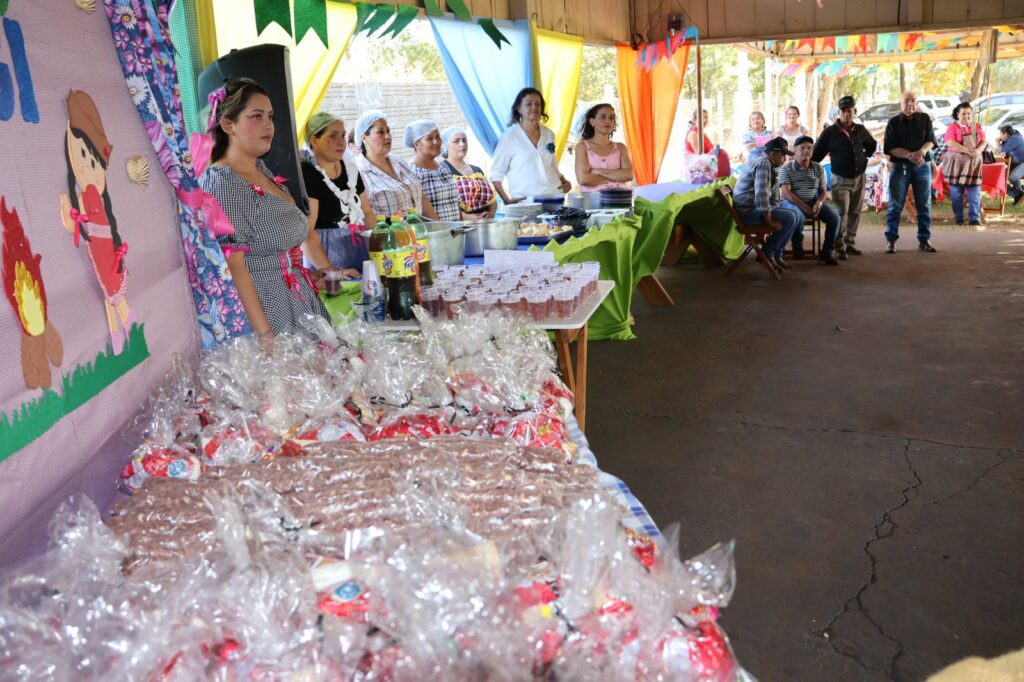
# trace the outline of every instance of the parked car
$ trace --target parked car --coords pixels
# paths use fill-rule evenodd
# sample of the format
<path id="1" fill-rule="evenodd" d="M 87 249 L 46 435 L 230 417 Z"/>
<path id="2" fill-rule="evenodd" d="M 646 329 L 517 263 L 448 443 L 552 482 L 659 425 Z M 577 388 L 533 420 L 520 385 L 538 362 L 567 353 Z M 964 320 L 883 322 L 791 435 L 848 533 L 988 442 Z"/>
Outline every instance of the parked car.
<path id="1" fill-rule="evenodd" d="M 918 97 L 918 105 L 936 120 L 944 118 L 951 121 L 952 110 L 960 100 L 955 97 L 948 97 L 923 95 Z M 886 125 L 888 120 L 900 113 L 900 102 L 878 104 L 870 107 L 860 114 L 861 121 L 868 129 Z"/>
<path id="2" fill-rule="evenodd" d="M 980 97 L 972 102 L 972 106 L 974 110 L 977 119 L 982 120 L 979 114 L 983 113 L 986 109 L 993 107 L 1006 107 L 1014 105 L 1024 105 L 1024 92 L 1019 92 L 1002 93 L 998 93 L 986 96 Z"/>
<path id="3" fill-rule="evenodd" d="M 984 128 L 986 139 L 992 147 L 997 143 L 1000 128 L 1004 125 L 1009 125 L 1024 131 L 1024 102 L 1019 104 L 999 107 L 994 106 L 986 109 L 982 117 L 975 118 Z"/>

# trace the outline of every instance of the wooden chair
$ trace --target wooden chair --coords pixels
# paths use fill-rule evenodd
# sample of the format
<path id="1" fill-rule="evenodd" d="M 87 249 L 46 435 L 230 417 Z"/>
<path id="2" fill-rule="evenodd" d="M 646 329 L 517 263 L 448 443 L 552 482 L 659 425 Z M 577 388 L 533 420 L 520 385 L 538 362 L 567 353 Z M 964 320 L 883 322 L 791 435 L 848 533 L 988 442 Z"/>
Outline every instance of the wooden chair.
<path id="1" fill-rule="evenodd" d="M 763 252 L 763 248 L 767 237 L 777 231 L 777 228 L 765 224 L 752 226 L 745 225 L 736 211 L 731 199 L 732 192 L 730 187 L 724 186 L 717 189 L 718 197 L 729 212 L 739 232 L 743 235 L 746 247 L 740 256 L 726 269 L 724 276 L 728 278 L 752 250 L 758 259 L 775 279 L 780 280 L 782 276 L 781 271 L 775 267 Z"/>
<path id="2" fill-rule="evenodd" d="M 807 217 L 805 221 L 804 226 L 804 234 L 810 234 L 810 242 L 809 249 L 805 249 L 812 259 L 816 258 L 820 255 L 822 242 L 821 239 L 821 222 L 820 218 L 811 218 Z M 787 252 L 792 253 L 792 245 L 787 246 Z M 810 230 L 805 229 L 810 226 Z"/>

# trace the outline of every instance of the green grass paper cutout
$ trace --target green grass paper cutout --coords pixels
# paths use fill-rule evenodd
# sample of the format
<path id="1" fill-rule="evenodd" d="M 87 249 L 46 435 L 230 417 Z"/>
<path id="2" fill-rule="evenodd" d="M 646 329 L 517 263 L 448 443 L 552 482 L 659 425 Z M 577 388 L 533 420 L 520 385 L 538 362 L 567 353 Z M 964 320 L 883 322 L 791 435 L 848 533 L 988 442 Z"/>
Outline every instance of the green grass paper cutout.
<path id="1" fill-rule="evenodd" d="M 0 16 L 5 16 L 8 7 L 9 0 L 0 0 Z"/>
<path id="2" fill-rule="evenodd" d="M 60 419 L 92 399 L 119 378 L 148 358 L 150 354 L 142 325 L 133 324 L 121 355 L 113 355 L 110 345 L 100 352 L 93 361 L 79 366 L 70 373 L 63 375 L 62 381 L 63 395 L 47 388 L 40 397 L 23 404 L 10 415 L 0 412 L 0 461 L 4 460 L 33 441 L 44 433 Z"/>
<path id="3" fill-rule="evenodd" d="M 440 9 L 437 0 L 424 0 L 423 4 L 424 4 L 425 13 L 431 17 L 443 17 L 444 13 Z"/>
<path id="4" fill-rule="evenodd" d="M 462 0 L 447 0 L 446 3 L 447 7 L 455 14 L 458 19 L 465 21 L 472 21 L 472 16 L 464 1 Z"/>
<path id="5" fill-rule="evenodd" d="M 507 38 L 497 27 L 492 19 L 488 18 L 482 18 L 477 22 L 500 50 L 502 41 L 503 42 L 511 44 Z"/>
<path id="6" fill-rule="evenodd" d="M 373 14 L 367 21 L 365 27 L 366 31 L 371 35 L 383 27 L 388 21 L 394 17 L 396 11 L 395 6 L 383 4 L 378 4 Z"/>
<path id="7" fill-rule="evenodd" d="M 399 5 L 397 9 L 397 14 L 394 20 L 383 34 L 389 34 L 394 38 L 411 23 L 418 16 L 419 12 L 418 8 L 414 6 L 403 5 Z"/>

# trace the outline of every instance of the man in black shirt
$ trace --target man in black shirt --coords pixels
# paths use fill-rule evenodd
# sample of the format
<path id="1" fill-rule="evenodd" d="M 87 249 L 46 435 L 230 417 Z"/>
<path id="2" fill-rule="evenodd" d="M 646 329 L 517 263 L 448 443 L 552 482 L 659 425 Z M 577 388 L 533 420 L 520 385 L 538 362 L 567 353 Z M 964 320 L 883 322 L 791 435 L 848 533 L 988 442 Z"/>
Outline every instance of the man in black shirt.
<path id="1" fill-rule="evenodd" d="M 932 120 L 928 114 L 916 111 L 917 100 L 913 93 L 905 92 L 900 99 L 901 113 L 889 120 L 885 131 L 884 151 L 891 159 L 891 171 L 889 185 L 890 199 L 886 218 L 887 228 L 885 234 L 887 241 L 886 253 L 895 253 L 895 242 L 899 237 L 898 232 L 900 219 L 907 196 L 908 188 L 912 187 L 917 215 L 919 249 L 932 254 L 937 251 L 930 243 L 930 210 L 932 175 L 929 154 L 935 144 Z"/>
<path id="2" fill-rule="evenodd" d="M 832 175 L 831 196 L 841 219 L 839 235 L 836 240 L 837 257 L 844 261 L 848 255 L 861 255 L 862 251 L 855 247 L 855 243 L 865 191 L 865 172 L 867 161 L 877 150 L 877 142 L 864 126 L 853 121 L 856 110 L 855 99 L 847 94 L 838 101 L 838 117 L 833 124 L 826 127 L 814 146 L 811 159 L 819 164 L 827 154 L 831 161 Z"/>

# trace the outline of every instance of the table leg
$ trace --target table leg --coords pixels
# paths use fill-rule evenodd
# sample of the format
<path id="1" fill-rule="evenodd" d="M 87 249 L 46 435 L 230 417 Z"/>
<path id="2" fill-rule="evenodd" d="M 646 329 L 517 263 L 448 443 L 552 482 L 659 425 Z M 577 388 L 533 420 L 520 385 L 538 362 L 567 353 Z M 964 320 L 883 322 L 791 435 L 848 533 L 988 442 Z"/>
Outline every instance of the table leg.
<path id="1" fill-rule="evenodd" d="M 726 262 L 722 255 L 702 238 L 699 234 L 687 226 L 688 236 L 690 242 L 699 255 L 705 266 L 709 268 L 718 267 L 724 267 Z"/>
<path id="2" fill-rule="evenodd" d="M 677 265 L 685 254 L 690 244 L 686 234 L 690 228 L 684 224 L 674 226 L 662 261 L 662 265 Z"/>
<path id="3" fill-rule="evenodd" d="M 654 275 L 649 275 L 640 279 L 637 285 L 637 289 L 649 305 L 656 306 L 674 306 L 674 301 L 665 289 L 658 278 Z"/>
<path id="4" fill-rule="evenodd" d="M 571 334 L 566 330 L 555 330 L 555 341 L 556 351 L 559 367 L 564 381 L 570 390 L 575 394 L 576 390 L 576 384 L 570 352 L 569 345 L 571 341 Z"/>
<path id="5" fill-rule="evenodd" d="M 588 345 L 588 325 L 584 324 L 576 338 L 576 372 L 575 413 L 581 431 L 585 433 L 587 397 Z"/>

